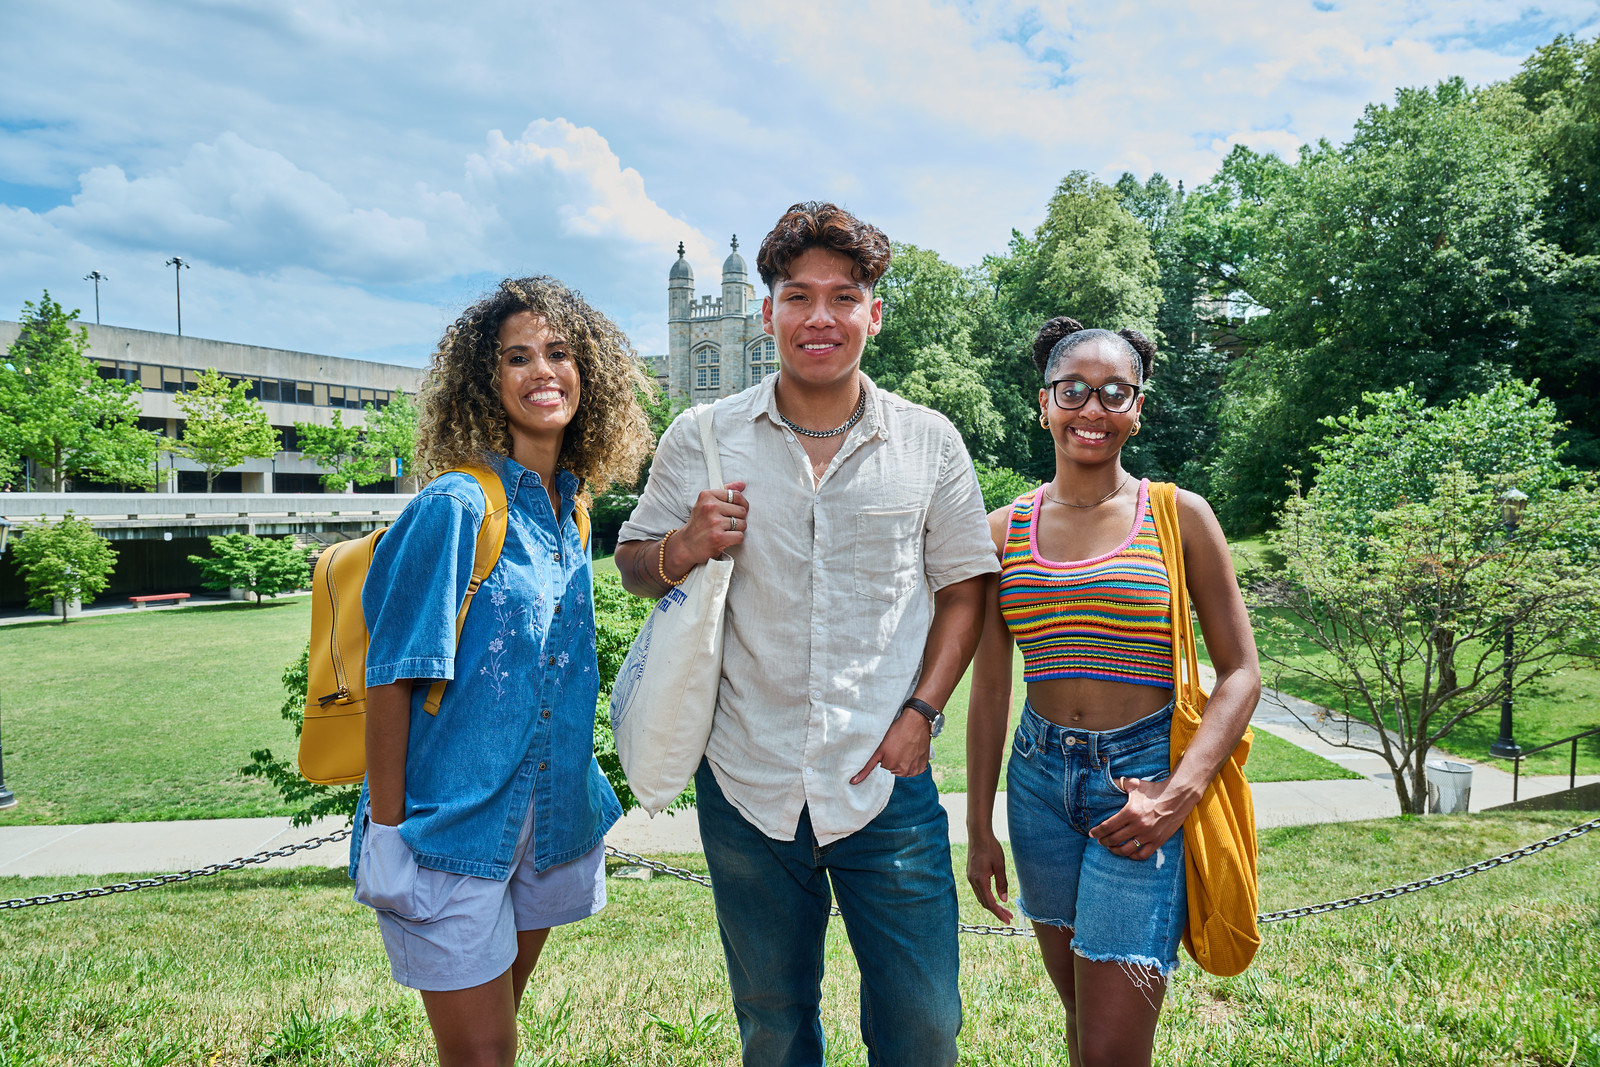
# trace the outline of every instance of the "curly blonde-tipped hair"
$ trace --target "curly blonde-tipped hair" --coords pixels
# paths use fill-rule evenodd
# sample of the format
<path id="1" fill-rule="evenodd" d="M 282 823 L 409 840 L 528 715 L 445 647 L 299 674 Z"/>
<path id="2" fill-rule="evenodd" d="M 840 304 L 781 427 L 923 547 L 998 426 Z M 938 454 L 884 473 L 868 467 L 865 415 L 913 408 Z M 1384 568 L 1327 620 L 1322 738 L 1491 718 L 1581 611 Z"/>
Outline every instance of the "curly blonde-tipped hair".
<path id="1" fill-rule="evenodd" d="M 656 384 L 644 371 L 622 329 L 559 281 L 546 275 L 503 280 L 494 292 L 465 311 L 445 332 L 422 384 L 416 457 L 420 472 L 430 477 L 456 466 L 481 462 L 484 454 L 511 455 L 512 441 L 500 395 L 499 330 L 507 317 L 524 310 L 539 316 L 568 342 L 580 375 L 579 407 L 566 429 L 557 464 L 580 478 L 589 492 L 602 492 L 608 485 L 634 481 L 651 445 L 647 418 L 638 402 L 637 392 L 652 395 Z"/>

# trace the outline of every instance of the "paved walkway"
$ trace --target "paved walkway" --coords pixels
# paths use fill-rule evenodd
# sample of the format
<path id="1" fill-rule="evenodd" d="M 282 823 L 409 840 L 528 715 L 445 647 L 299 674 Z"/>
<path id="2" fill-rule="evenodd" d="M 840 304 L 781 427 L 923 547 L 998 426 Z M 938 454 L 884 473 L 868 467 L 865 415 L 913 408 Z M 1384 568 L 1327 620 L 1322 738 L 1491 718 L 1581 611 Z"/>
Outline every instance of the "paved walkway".
<path id="1" fill-rule="evenodd" d="M 93 875 L 127 872 L 167 872 L 205 866 L 330 833 L 344 825 L 343 818 L 325 819 L 310 827 L 293 828 L 285 817 L 80 825 L 0 827 L 0 876 Z M 1269 690 L 1252 716 L 1254 729 L 1266 731 L 1363 775 L 1361 779 L 1253 784 L 1258 826 L 1269 827 L 1382 818 L 1395 816 L 1398 806 L 1387 766 L 1380 757 L 1333 746 L 1301 721 L 1316 722 L 1316 706 Z M 607 843 L 623 850 L 648 854 L 702 851 L 694 812 L 664 814 L 652 819 L 637 810 L 624 817 L 608 836 Z M 1478 811 L 1511 801 L 1512 776 L 1504 765 L 1465 760 L 1474 768 L 1469 810 Z M 269 866 L 296 865 L 344 866 L 347 846 L 340 842 L 270 862 Z M 953 843 L 966 843 L 966 793 L 944 794 Z M 1568 779 L 1564 776 L 1523 776 L 1519 795 L 1525 798 L 1566 789 Z M 996 796 L 995 828 L 1005 838 L 1005 794 Z M 1362 724 L 1350 724 L 1352 738 L 1376 740 L 1376 733 Z M 1329 721 L 1319 728 L 1324 737 L 1343 736 L 1344 727 Z M 1578 776 L 1579 785 L 1600 782 L 1600 775 Z"/>

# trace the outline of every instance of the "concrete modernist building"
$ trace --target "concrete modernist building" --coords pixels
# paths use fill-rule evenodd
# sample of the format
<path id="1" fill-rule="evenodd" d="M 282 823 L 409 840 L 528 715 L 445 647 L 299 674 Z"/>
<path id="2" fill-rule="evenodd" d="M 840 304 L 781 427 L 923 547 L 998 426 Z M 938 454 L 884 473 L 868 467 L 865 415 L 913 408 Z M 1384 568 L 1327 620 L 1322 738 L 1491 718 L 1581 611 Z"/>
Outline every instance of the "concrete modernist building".
<path id="1" fill-rule="evenodd" d="M 416 368 L 95 324 L 82 324 L 87 331 L 90 356 L 102 376 L 140 384 L 141 427 L 174 437 L 180 434 L 183 414 L 174 397 L 194 385 L 201 371 L 213 368 L 229 378 L 249 382 L 251 396 L 261 400 L 271 423 L 280 432 L 281 451 L 270 459 L 251 460 L 217 477 L 216 492 L 275 493 L 322 492 L 322 469 L 299 453 L 294 423 L 328 425 L 338 409 L 346 425 L 363 425 L 363 404 L 384 408 L 398 390 L 415 395 L 422 371 Z M 202 492 L 206 488 L 202 468 L 188 460 L 163 453 L 160 461 L 164 475 L 157 486 L 161 492 Z M 0 351 L 9 347 L 21 330 L 17 323 L 0 321 Z M 113 488 L 80 481 L 73 489 L 98 490 Z M 379 484 L 373 490 L 392 493 L 394 486 Z"/>
<path id="2" fill-rule="evenodd" d="M 720 299 L 707 295 L 696 300 L 693 273 L 680 242 L 677 261 L 670 267 L 668 283 L 668 317 L 669 351 L 666 361 L 668 395 L 687 398 L 697 403 L 731 395 L 777 371 L 777 354 L 774 339 L 762 332 L 761 305 L 747 279 L 747 269 L 734 236 L 731 253 L 723 263 Z"/>

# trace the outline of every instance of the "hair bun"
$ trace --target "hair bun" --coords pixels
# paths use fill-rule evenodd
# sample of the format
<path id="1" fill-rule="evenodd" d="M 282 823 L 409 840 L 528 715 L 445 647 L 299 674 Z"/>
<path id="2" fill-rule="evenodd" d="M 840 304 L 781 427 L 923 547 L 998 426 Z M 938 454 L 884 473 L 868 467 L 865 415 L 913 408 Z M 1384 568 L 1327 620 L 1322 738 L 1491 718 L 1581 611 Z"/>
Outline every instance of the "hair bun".
<path id="1" fill-rule="evenodd" d="M 1148 381 L 1152 375 L 1157 348 L 1155 344 L 1139 331 L 1130 328 L 1117 331 L 1118 335 L 1128 342 L 1138 356 L 1141 366 L 1141 381 Z"/>
<path id="2" fill-rule="evenodd" d="M 1059 341 L 1065 337 L 1083 330 L 1082 324 L 1069 316 L 1057 316 L 1044 323 L 1039 330 L 1032 344 L 1032 358 L 1041 375 L 1046 371 L 1052 352 Z"/>

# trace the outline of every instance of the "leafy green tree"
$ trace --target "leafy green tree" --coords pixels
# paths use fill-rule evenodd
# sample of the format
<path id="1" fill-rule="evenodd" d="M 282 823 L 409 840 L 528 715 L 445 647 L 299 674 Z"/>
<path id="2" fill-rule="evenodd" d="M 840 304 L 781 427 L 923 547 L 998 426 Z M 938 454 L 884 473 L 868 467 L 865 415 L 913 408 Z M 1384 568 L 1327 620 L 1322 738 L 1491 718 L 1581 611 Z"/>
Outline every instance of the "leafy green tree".
<path id="1" fill-rule="evenodd" d="M 352 470 L 360 463 L 362 431 L 360 427 L 344 427 L 341 410 L 334 409 L 331 424 L 327 426 L 300 422 L 295 423 L 301 452 L 327 469 L 321 479 L 324 487 L 336 492 L 347 491 L 352 479 Z"/>
<path id="2" fill-rule="evenodd" d="M 51 472 L 53 492 L 65 491 L 70 478 L 85 476 L 142 487 L 154 486 L 158 436 L 138 428 L 138 385 L 100 378 L 87 354 L 87 330 L 72 327 L 78 311 L 67 312 L 45 292 L 37 305 L 26 300 L 20 318 L 21 331 L 0 363 L 0 409 L 7 417 L 0 421 L 0 482 L 26 458 Z"/>
<path id="3" fill-rule="evenodd" d="M 1036 487 L 1038 483 L 1008 468 L 991 467 L 980 464 L 976 466 L 976 474 L 982 495 L 985 511 L 989 512 L 1011 504 L 1024 493 Z"/>
<path id="4" fill-rule="evenodd" d="M 349 475 L 358 485 L 371 485 L 395 477 L 393 463 L 400 460 L 405 478 L 416 478 L 414 459 L 418 421 L 418 410 L 407 394 L 396 392 L 388 405 L 378 410 L 371 403 L 364 405 L 365 423 L 355 449 L 355 457 L 348 466 Z"/>
<path id="5" fill-rule="evenodd" d="M 1536 380 L 1570 423 L 1571 461 L 1590 468 L 1600 467 L 1600 36 L 1585 43 L 1561 36 L 1526 60 L 1522 71 L 1490 97 L 1489 106 L 1507 130 L 1526 144 L 1547 185 L 1542 205 L 1544 234 L 1560 249 L 1555 270 L 1534 290 L 1531 326 L 1512 353 L 1513 364 L 1523 377 Z"/>
<path id="6" fill-rule="evenodd" d="M 29 605 L 38 610 L 50 610 L 53 602 L 59 602 L 62 609 L 62 623 L 66 623 L 68 607 L 74 602 L 90 601 L 107 587 L 117 554 L 107 540 L 96 533 L 88 519 L 77 518 L 69 510 L 60 521 L 50 524 L 41 516 L 39 523 L 20 523 L 17 539 L 11 547 L 28 593 Z"/>
<path id="7" fill-rule="evenodd" d="M 308 825 L 321 818 L 341 815 L 352 821 L 358 803 L 361 784 L 325 785 L 311 782 L 302 777 L 295 762 L 275 756 L 270 748 L 252 750 L 250 763 L 240 768 L 244 775 L 262 778 L 275 788 L 292 811 L 291 824 L 298 827 Z M 309 646 L 297 660 L 287 665 L 281 677 L 286 696 L 279 715 L 292 724 L 296 741 L 302 733 L 309 675 Z"/>
<path id="8" fill-rule="evenodd" d="M 1185 197 L 1181 181 L 1175 189 L 1161 173 L 1154 174 L 1143 184 L 1126 172 L 1114 185 L 1125 209 L 1148 227 L 1152 252 L 1158 265 L 1161 301 L 1156 318 L 1157 359 L 1151 380 L 1147 383 L 1141 433 L 1124 446 L 1124 462 L 1133 470 L 1154 479 L 1176 481 L 1188 488 L 1205 490 L 1217 440 L 1226 358 L 1210 344 L 1212 329 L 1202 316 L 1199 308 L 1206 295 L 1201 272 L 1185 258 L 1179 238 Z"/>
<path id="9" fill-rule="evenodd" d="M 1591 475 L 1563 487 L 1539 490 L 1539 470 L 1502 469 L 1499 480 L 1487 483 L 1454 461 L 1428 477 L 1427 496 L 1370 515 L 1365 532 L 1346 522 L 1347 510 L 1320 479 L 1308 493 L 1291 495 L 1270 543 L 1286 558 L 1286 582 L 1256 625 L 1277 638 L 1264 643 L 1266 661 L 1280 671 L 1334 688 L 1343 696 L 1343 718 L 1305 723 L 1327 742 L 1379 754 L 1392 769 L 1400 812 L 1422 814 L 1426 799 L 1424 764 L 1429 751 L 1465 719 L 1501 702 L 1508 670 L 1515 690 L 1565 668 L 1594 661 L 1600 629 L 1600 576 L 1594 565 L 1600 519 L 1600 494 Z M 1514 534 L 1508 534 L 1501 520 L 1501 491 L 1517 483 L 1536 487 Z M 1349 453 L 1336 438 L 1325 450 L 1324 469 L 1368 456 L 1367 442 Z M 1382 727 L 1374 732 L 1353 728 L 1352 717 Z M 1509 656 L 1502 640 L 1508 626 L 1515 632 Z"/>
<path id="10" fill-rule="evenodd" d="M 863 358 L 863 370 L 882 387 L 947 415 L 962 435 L 970 453 L 981 460 L 992 456 L 1007 434 L 1005 422 L 994 406 L 986 383 L 990 360 L 973 352 L 969 340 L 974 307 L 986 298 L 978 280 L 941 259 L 936 253 L 912 245 L 895 244 L 890 267 L 875 290 L 884 303 L 884 328 L 872 339 Z"/>
<path id="11" fill-rule="evenodd" d="M 211 493 L 217 474 L 252 458 L 271 458 L 279 450 L 279 437 L 260 402 L 247 396 L 249 385 L 244 381 L 232 382 L 213 369 L 202 371 L 194 388 L 175 395 L 174 400 L 185 416 L 181 439 L 163 444 L 165 450 L 192 460 L 204 469 L 206 476 L 206 491 Z"/>
<path id="12" fill-rule="evenodd" d="M 204 587 L 217 590 L 242 589 L 254 594 L 259 606 L 263 597 L 305 588 L 310 584 L 307 550 L 294 542 L 293 537 L 263 538 L 245 534 L 232 533 L 208 538 L 212 553 L 209 557 L 190 555 L 188 560 L 202 570 Z"/>
<path id="13" fill-rule="evenodd" d="M 1292 166 L 1237 147 L 1215 178 L 1187 200 L 1180 242 L 1216 297 L 1227 297 L 1250 314 L 1230 324 L 1248 356 L 1233 361 L 1212 490 L 1223 495 L 1219 511 L 1231 530 L 1263 527 L 1284 495 L 1287 471 L 1308 469 L 1312 446 L 1326 433 L 1319 418 L 1351 407 L 1365 391 L 1381 391 L 1409 381 L 1429 400 L 1445 400 L 1484 388 L 1505 374 L 1505 361 L 1528 325 L 1534 292 L 1555 262 L 1539 231 L 1543 182 L 1518 140 L 1492 119 L 1459 78 L 1430 89 L 1401 89 L 1393 105 L 1370 105 L 1347 144 L 1306 147 Z"/>

